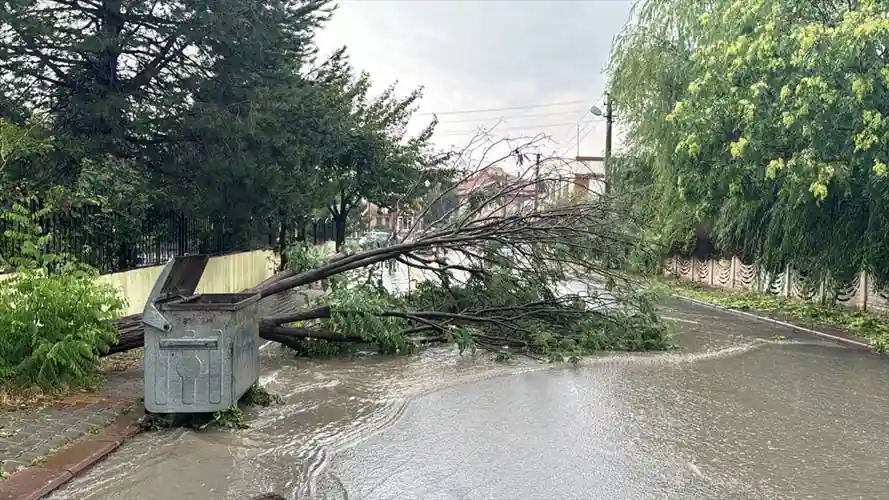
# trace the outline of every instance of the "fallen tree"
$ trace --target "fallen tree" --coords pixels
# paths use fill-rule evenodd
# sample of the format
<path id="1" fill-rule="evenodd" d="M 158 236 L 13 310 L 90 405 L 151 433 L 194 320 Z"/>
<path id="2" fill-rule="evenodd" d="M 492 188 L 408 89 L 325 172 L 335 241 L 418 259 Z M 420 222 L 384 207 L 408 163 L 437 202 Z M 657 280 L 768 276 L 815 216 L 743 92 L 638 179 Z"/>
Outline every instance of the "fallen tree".
<path id="1" fill-rule="evenodd" d="M 637 222 L 617 203 L 600 195 L 577 191 L 571 199 L 556 196 L 569 181 L 557 174 L 557 160 L 545 160 L 529 168 L 523 166 L 526 150 L 541 140 L 537 137 L 518 146 L 502 141 L 488 143 L 483 151 L 468 149 L 455 157 L 454 180 L 440 189 L 443 195 L 473 182 L 476 189 L 462 195 L 458 205 L 422 229 L 415 227 L 385 247 L 342 252 L 325 261 L 317 258 L 306 245 L 297 244 L 290 246 L 289 267 L 253 289 L 264 298 L 323 281 L 329 289 L 320 302 L 290 313 L 260 317 L 260 337 L 300 350 L 308 340 L 338 343 L 370 343 L 386 354 L 411 352 L 426 342 L 453 342 L 463 350 L 487 349 L 505 357 L 514 353 L 554 359 L 576 358 L 595 351 L 660 349 L 670 347 L 665 328 L 657 316 L 651 294 L 618 271 L 637 242 Z M 387 261 L 422 277 L 415 289 L 402 293 L 385 288 L 380 279 L 381 265 Z M 121 338 L 108 354 L 142 346 L 143 334 L 139 316 L 130 316 L 117 321 Z M 486 161 L 498 148 L 507 150 L 494 160 Z"/>

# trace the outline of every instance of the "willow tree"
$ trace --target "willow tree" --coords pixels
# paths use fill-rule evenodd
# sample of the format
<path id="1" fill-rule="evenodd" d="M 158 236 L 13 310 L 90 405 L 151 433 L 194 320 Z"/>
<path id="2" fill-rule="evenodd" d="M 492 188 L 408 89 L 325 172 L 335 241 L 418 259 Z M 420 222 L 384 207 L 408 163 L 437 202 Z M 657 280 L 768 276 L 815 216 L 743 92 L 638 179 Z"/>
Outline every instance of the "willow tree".
<path id="1" fill-rule="evenodd" d="M 864 267 L 874 271 L 881 280 L 889 277 L 882 264 L 889 255 L 889 241 L 880 229 L 887 221 L 887 147 L 889 143 L 889 69 L 887 1 L 871 0 L 852 2 L 802 2 L 787 0 L 755 0 L 696 2 L 651 0 L 642 7 L 649 17 L 641 17 L 615 52 L 613 66 L 615 94 L 625 97 L 633 137 L 658 153 L 654 162 L 658 176 L 656 200 L 682 207 L 682 215 L 694 223 L 709 223 L 720 247 L 757 259 L 769 268 L 779 269 L 789 262 L 815 274 L 828 273 L 843 280 Z M 653 59 L 663 52 L 639 40 L 653 29 L 677 47 L 668 52 L 682 64 L 669 68 Z M 647 66 L 658 76 L 671 76 L 674 87 L 656 86 L 647 92 L 631 79 Z M 646 103 L 651 114 L 646 117 L 640 103 Z"/>
<path id="2" fill-rule="evenodd" d="M 690 54 L 701 36 L 697 18 L 710 2 L 703 0 L 678 1 L 668 0 L 639 2 L 634 9 L 631 20 L 616 38 L 608 68 L 610 97 L 614 103 L 616 119 L 626 133 L 624 153 L 615 158 L 612 181 L 619 192 L 623 193 L 638 213 L 653 218 L 651 240 L 659 242 L 667 250 L 689 250 L 694 241 L 694 230 L 702 220 L 681 197 L 681 184 L 673 168 L 672 154 L 681 136 L 664 118 L 672 109 L 675 102 L 683 97 L 694 73 Z"/>

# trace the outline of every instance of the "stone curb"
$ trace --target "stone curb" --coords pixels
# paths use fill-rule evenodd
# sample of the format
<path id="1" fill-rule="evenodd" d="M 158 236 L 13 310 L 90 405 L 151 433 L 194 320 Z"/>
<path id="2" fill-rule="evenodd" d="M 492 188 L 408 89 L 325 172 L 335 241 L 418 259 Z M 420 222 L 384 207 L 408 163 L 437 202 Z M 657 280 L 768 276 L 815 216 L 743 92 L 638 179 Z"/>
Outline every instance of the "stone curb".
<path id="1" fill-rule="evenodd" d="M 799 332 L 804 333 L 829 340 L 839 343 L 870 351 L 871 347 L 869 344 L 852 339 L 838 336 L 775 319 L 740 310 L 726 307 L 679 295 L 672 295 L 676 298 L 698 305 L 766 322 L 786 327 Z"/>
<path id="2" fill-rule="evenodd" d="M 0 482 L 0 500 L 38 500 L 65 484 L 74 477 L 105 458 L 114 451 L 126 440 L 142 432 L 139 412 L 133 411 L 119 416 L 110 425 L 96 435 L 87 437 L 49 457 L 40 465 L 23 469 L 12 474 Z"/>

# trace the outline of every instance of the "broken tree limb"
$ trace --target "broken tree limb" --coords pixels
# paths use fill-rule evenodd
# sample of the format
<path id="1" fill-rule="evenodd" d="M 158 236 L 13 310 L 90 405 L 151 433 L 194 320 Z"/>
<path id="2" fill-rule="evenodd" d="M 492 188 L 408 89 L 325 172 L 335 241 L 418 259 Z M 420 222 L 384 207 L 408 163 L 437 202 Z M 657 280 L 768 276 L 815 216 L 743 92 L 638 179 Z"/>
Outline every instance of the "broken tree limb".
<path id="1" fill-rule="evenodd" d="M 250 290 L 266 298 L 295 288 L 327 280 L 329 285 L 323 304 L 281 314 L 258 317 L 260 337 L 298 349 L 307 339 L 343 343 L 370 343 L 387 353 L 410 352 L 413 344 L 429 342 L 453 342 L 463 349 L 485 349 L 496 353 L 517 352 L 531 356 L 580 355 L 602 349 L 650 349 L 667 347 L 668 340 L 648 298 L 619 270 L 638 241 L 638 220 L 607 198 L 584 198 L 567 203 L 557 200 L 528 200 L 529 191 L 536 197 L 540 186 L 571 182 L 535 164 L 533 177 L 509 174 L 504 170 L 470 172 L 461 178 L 482 186 L 471 192 L 459 182 L 450 187 L 463 193 L 458 204 L 437 220 L 437 227 L 417 232 L 410 241 L 400 240 L 386 247 L 338 253 L 313 268 L 281 271 Z M 398 295 L 380 288 L 369 271 L 388 260 L 418 271 L 425 279 L 408 294 Z M 143 345 L 142 326 L 138 315 L 117 320 L 121 341 L 108 352 L 118 352 Z M 306 254 L 292 262 L 311 262 L 318 257 Z M 290 252 L 310 251 L 297 245 Z M 356 279 L 361 272 L 367 273 L 365 279 Z"/>
<path id="2" fill-rule="evenodd" d="M 262 325 L 260 328 L 260 337 L 264 339 L 277 342 L 290 347 L 296 347 L 298 340 L 313 339 L 334 342 L 366 342 L 366 340 L 360 336 L 356 335 L 341 335 L 318 328 L 314 329 L 299 327 L 268 326 Z"/>

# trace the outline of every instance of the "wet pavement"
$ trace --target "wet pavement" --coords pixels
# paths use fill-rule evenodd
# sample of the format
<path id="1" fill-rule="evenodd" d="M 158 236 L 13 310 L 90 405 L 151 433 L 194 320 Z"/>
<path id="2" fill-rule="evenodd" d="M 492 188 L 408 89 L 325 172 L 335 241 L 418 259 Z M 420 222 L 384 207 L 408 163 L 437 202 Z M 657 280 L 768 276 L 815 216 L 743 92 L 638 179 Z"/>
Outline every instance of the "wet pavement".
<path id="1" fill-rule="evenodd" d="M 801 337 L 797 343 L 768 341 L 768 337 L 790 333 L 735 318 L 706 319 L 704 312 L 684 307 L 673 315 L 699 324 L 684 323 L 685 353 L 662 356 L 611 356 L 595 360 L 583 368 L 529 373 L 443 390 L 414 401 L 393 427 L 337 454 L 319 479 L 326 498 L 395 499 L 631 499 L 654 498 L 720 499 L 783 498 L 885 498 L 889 468 L 887 424 L 889 365 L 878 357 Z"/>
<path id="2" fill-rule="evenodd" d="M 487 355 L 461 357 L 449 348 L 432 349 L 412 358 L 360 357 L 352 360 L 300 361 L 275 346 L 263 350 L 264 384 L 285 396 L 284 406 L 248 410 L 252 428 L 239 432 L 175 430 L 138 436 L 105 461 L 52 495 L 51 499 L 244 499 L 269 490 L 298 499 L 618 499 L 674 498 L 693 499 L 884 499 L 889 485 L 889 364 L 885 358 L 800 335 L 782 327 L 678 301 L 668 303 L 664 313 L 674 326 L 681 349 L 670 353 L 610 354 L 589 360 L 580 368 L 548 366 L 530 362 L 507 366 L 491 362 Z"/>
<path id="3" fill-rule="evenodd" d="M 120 414 L 129 411 L 140 403 L 144 385 L 140 357 L 135 359 L 136 365 L 120 372 L 109 372 L 101 390 L 94 393 L 78 393 L 43 407 L 0 412 L 0 473 L 11 473 L 24 467 L 41 465 L 46 458 L 84 438 L 93 436 L 117 419 Z M 318 296 L 322 292 L 315 290 L 301 289 L 263 299 L 260 304 L 263 314 L 275 314 L 300 308 L 310 299 Z"/>

